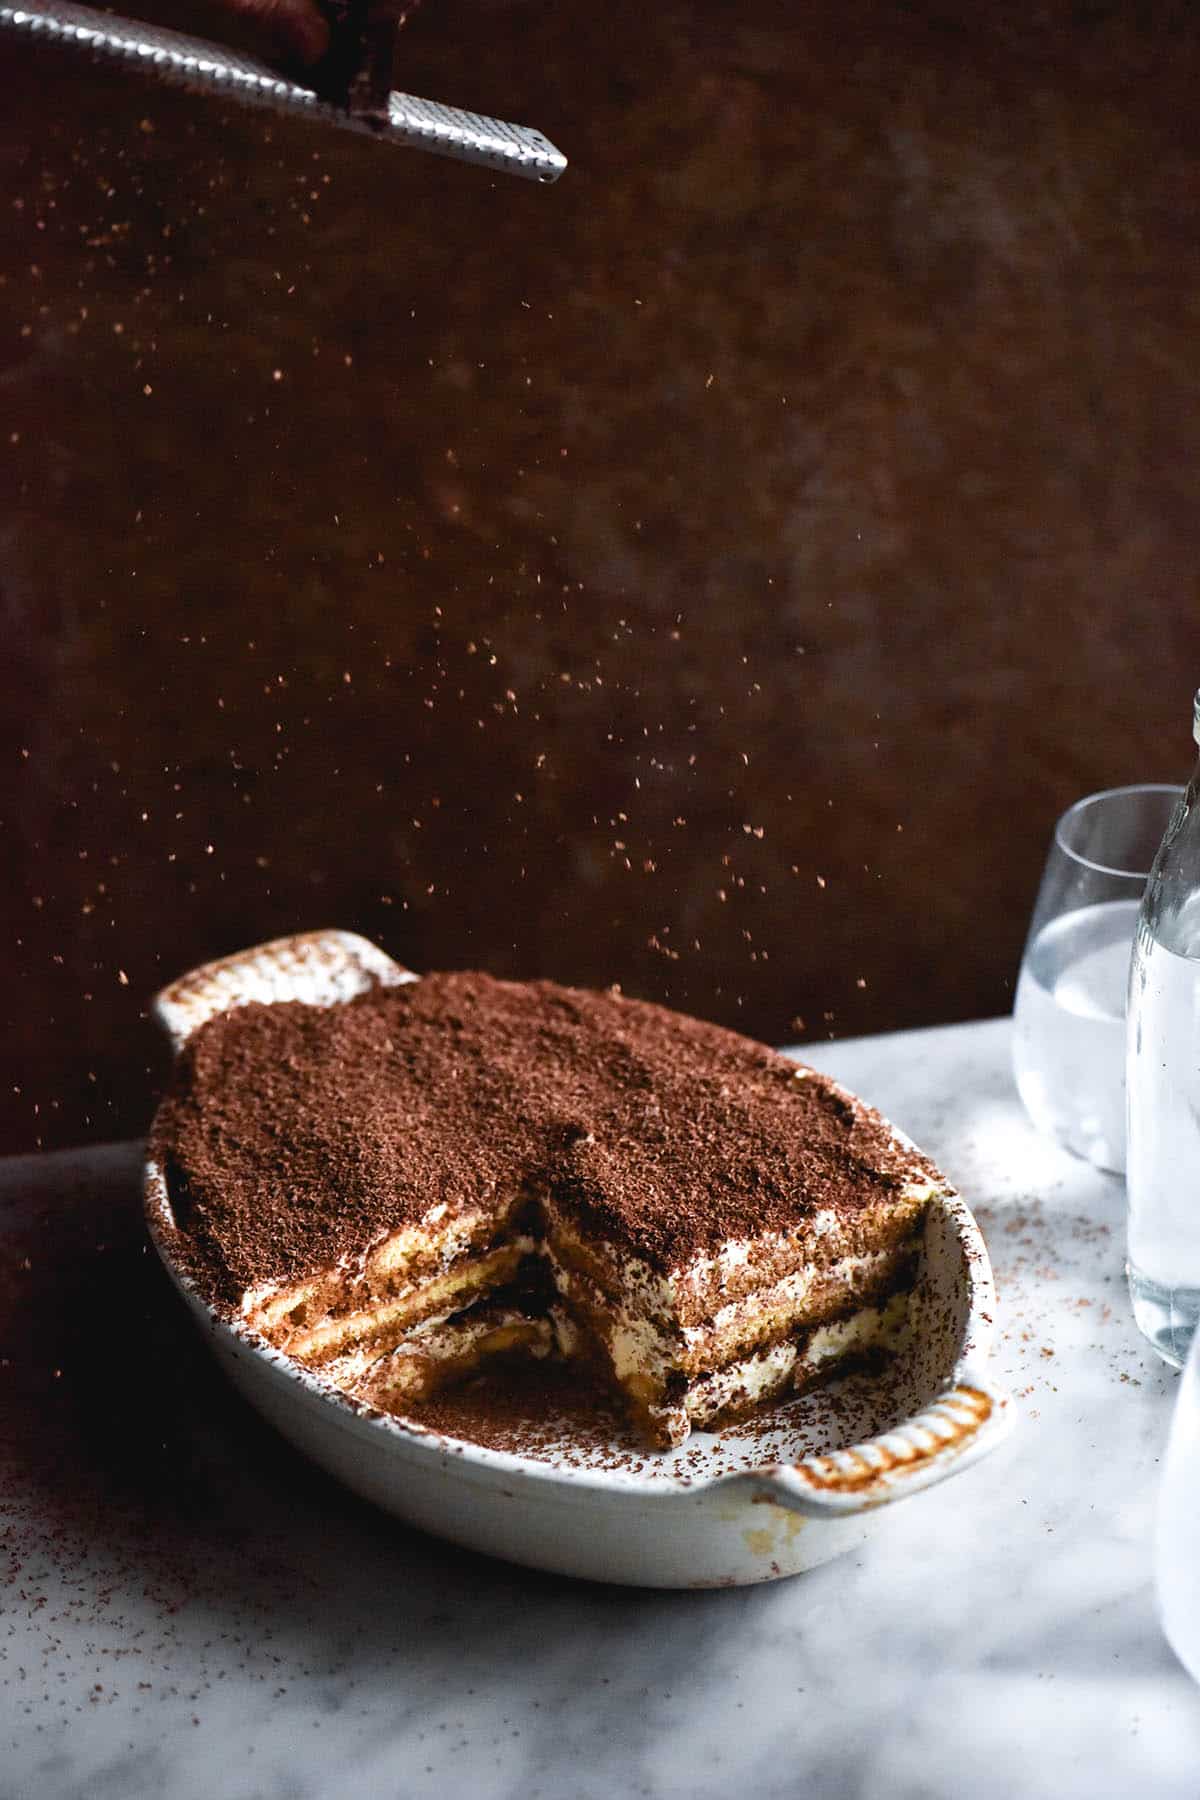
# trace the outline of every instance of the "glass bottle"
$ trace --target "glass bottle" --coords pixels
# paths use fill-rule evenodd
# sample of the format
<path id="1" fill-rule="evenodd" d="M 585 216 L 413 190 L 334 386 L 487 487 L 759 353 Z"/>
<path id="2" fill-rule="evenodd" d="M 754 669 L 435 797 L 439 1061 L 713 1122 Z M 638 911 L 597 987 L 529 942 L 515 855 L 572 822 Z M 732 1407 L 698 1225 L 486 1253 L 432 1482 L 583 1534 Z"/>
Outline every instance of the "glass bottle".
<path id="1" fill-rule="evenodd" d="M 1161 1357 L 1178 1368 L 1183 1365 L 1200 1316 L 1200 762 L 1171 818 L 1147 882 L 1136 927 L 1127 1010 L 1127 1127 L 1128 1277 L 1136 1323 Z M 1200 745 L 1200 692 L 1194 702 L 1193 734 Z"/>

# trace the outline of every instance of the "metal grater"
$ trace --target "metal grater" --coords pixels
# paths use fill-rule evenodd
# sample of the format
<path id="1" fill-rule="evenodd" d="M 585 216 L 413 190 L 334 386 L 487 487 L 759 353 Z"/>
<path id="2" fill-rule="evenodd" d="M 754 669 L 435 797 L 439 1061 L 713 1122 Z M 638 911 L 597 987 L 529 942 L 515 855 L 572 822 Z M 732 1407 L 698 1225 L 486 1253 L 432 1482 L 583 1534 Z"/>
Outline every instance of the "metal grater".
<path id="1" fill-rule="evenodd" d="M 208 96 L 232 99 L 279 114 L 308 118 L 394 143 L 544 183 L 555 182 L 567 165 L 564 155 L 537 130 L 394 91 L 386 96 L 386 108 L 358 110 L 329 103 L 311 89 L 283 77 L 267 63 L 204 40 L 57 0 L 40 0 L 34 8 L 0 0 L 0 29 L 80 49 L 96 61 L 142 68 L 157 80 Z"/>

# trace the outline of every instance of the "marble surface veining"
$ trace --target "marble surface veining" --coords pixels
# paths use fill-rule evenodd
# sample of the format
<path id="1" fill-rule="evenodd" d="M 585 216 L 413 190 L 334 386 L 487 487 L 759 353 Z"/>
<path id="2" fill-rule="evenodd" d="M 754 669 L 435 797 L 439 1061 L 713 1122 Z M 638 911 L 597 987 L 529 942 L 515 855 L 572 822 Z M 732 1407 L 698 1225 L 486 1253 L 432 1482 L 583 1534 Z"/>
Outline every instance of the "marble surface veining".
<path id="1" fill-rule="evenodd" d="M 1002 1298 L 997 1367 L 1018 1396 L 1019 1431 L 990 1461 L 896 1508 L 862 1552 L 796 1579 L 747 1590 L 692 1594 L 596 1588 L 493 1563 L 410 1532 L 351 1499 L 275 1440 L 220 1383 L 139 1238 L 133 1146 L 0 1165 L 4 1579 L 0 1635 L 0 1792 L 9 1800 L 376 1798 L 469 1793 L 484 1800 L 810 1794 L 829 1800 L 1194 1797 L 1200 1783 L 1200 1696 L 1173 1658 L 1155 1622 L 1150 1527 L 1174 1380 L 1139 1341 L 1128 1314 L 1122 1274 L 1121 1185 L 1038 1140 L 1020 1112 L 1009 1076 L 1006 1020 L 814 1047 L 810 1057 L 878 1104 L 944 1165 L 975 1209 L 990 1243 Z M 129 1360 L 149 1344 L 150 1369 Z"/>

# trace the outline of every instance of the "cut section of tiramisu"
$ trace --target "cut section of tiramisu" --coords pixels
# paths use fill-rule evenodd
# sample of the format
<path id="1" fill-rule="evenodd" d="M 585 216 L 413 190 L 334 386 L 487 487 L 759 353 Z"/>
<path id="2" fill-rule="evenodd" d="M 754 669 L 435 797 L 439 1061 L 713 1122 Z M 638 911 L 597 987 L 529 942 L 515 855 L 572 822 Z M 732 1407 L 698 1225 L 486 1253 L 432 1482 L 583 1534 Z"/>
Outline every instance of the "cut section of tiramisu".
<path id="1" fill-rule="evenodd" d="M 878 1115 L 821 1075 L 731 1032 L 621 995 L 448 972 L 323 1008 L 293 1002 L 243 1006 L 207 1021 L 188 1042 L 154 1127 L 154 1153 L 166 1176 L 176 1218 L 175 1253 L 215 1304 L 364 1402 L 404 1413 L 501 1355 L 588 1360 L 619 1388 L 642 1437 L 664 1447 L 748 1411 L 759 1400 L 807 1386 L 853 1359 L 886 1352 L 903 1339 L 925 1203 L 946 1184 Z"/>

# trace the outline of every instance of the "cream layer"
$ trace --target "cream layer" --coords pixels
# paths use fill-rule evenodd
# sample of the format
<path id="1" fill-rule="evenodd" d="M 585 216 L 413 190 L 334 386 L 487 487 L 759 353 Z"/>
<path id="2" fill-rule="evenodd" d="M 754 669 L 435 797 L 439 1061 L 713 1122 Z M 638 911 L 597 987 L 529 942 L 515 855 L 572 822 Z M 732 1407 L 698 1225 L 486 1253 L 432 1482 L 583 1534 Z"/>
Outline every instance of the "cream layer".
<path id="1" fill-rule="evenodd" d="M 911 1182 L 886 1204 L 851 1215 L 822 1209 L 799 1232 L 771 1232 L 725 1244 L 717 1253 L 661 1275 L 642 1259 L 582 1234 L 545 1197 L 540 1232 L 530 1219 L 518 1231 L 514 1215 L 531 1205 L 528 1195 L 511 1195 L 498 1211 L 434 1209 L 422 1220 L 303 1282 L 262 1288 L 245 1296 L 246 1321 L 299 1361 L 324 1366 L 328 1378 L 369 1400 L 375 1394 L 417 1399 L 503 1349 L 525 1344 L 533 1354 L 575 1354 L 589 1338 L 603 1347 L 617 1381 L 661 1441 L 680 1442 L 691 1428 L 795 1384 L 802 1385 L 832 1361 L 884 1341 L 906 1296 L 888 1296 L 913 1254 L 917 1223 L 937 1183 Z M 521 1312 L 491 1327 L 481 1301 L 513 1280 L 522 1262 L 541 1256 L 563 1303 L 553 1324 Z"/>
<path id="2" fill-rule="evenodd" d="M 902 1291 L 877 1304 L 863 1307 L 849 1315 L 818 1326 L 800 1337 L 777 1343 L 690 1383 L 682 1403 L 691 1426 L 704 1427 L 732 1408 L 747 1407 L 788 1390 L 801 1391 L 849 1358 L 880 1350 L 892 1352 L 902 1348 L 909 1331 L 909 1294 Z"/>
<path id="3" fill-rule="evenodd" d="M 581 1266 L 616 1305 L 639 1318 L 658 1321 L 663 1329 L 723 1330 L 738 1300 L 754 1308 L 763 1294 L 791 1275 L 818 1286 L 821 1273 L 854 1258 L 879 1254 L 914 1237 L 929 1199 L 940 1190 L 938 1183 L 925 1179 L 908 1183 L 886 1202 L 849 1214 L 830 1207 L 818 1210 L 802 1226 L 790 1231 L 768 1230 L 754 1237 L 728 1241 L 717 1251 L 662 1274 L 637 1255 L 618 1251 L 604 1239 L 580 1233 L 574 1220 L 562 1214 L 552 1196 L 544 1202 L 546 1240 L 556 1264 Z"/>
<path id="4" fill-rule="evenodd" d="M 735 1301 L 718 1310 L 710 1324 L 683 1328 L 684 1351 L 679 1364 L 691 1376 L 805 1325 L 810 1325 L 842 1313 L 856 1301 L 875 1300 L 912 1260 L 913 1246 L 904 1240 L 899 1245 L 871 1253 L 845 1256 L 832 1265 L 795 1271 L 761 1293 Z"/>
<path id="5" fill-rule="evenodd" d="M 775 1344 L 690 1383 L 681 1397 L 645 1408 L 649 1422 L 661 1442 L 674 1448 L 685 1442 L 693 1428 L 704 1429 L 747 1412 L 758 1404 L 791 1392 L 798 1393 L 833 1375 L 843 1362 L 872 1352 L 890 1354 L 902 1346 L 908 1334 L 908 1294 L 901 1292 L 875 1306 L 863 1307 L 848 1317 L 817 1327 L 798 1338 Z"/>
<path id="6" fill-rule="evenodd" d="M 705 1428 L 728 1412 L 746 1409 L 789 1390 L 800 1391 L 824 1377 L 847 1358 L 881 1350 L 894 1352 L 903 1346 L 909 1329 L 909 1296 L 901 1292 L 878 1304 L 817 1327 L 795 1339 L 779 1342 L 690 1383 L 678 1403 L 648 1408 L 673 1442 L 683 1440 L 689 1428 Z M 513 1308 L 482 1306 L 462 1317 L 415 1326 L 401 1345 L 375 1361 L 349 1385 L 359 1398 L 386 1409 L 427 1399 L 451 1383 L 462 1380 L 496 1356 L 519 1353 L 543 1359 L 555 1353 L 569 1359 L 580 1352 L 579 1333 L 557 1307 L 541 1318 Z"/>
<path id="7" fill-rule="evenodd" d="M 280 1334 L 361 1308 L 364 1300 L 383 1300 L 416 1286 L 422 1279 L 443 1272 L 472 1250 L 498 1243 L 526 1197 L 515 1191 L 486 1208 L 451 1209 L 445 1201 L 433 1206 L 420 1220 L 341 1257 L 336 1262 L 297 1281 L 267 1283 L 244 1292 L 241 1315 L 249 1327 L 277 1341 Z"/>
<path id="8" fill-rule="evenodd" d="M 839 1284 L 826 1280 L 821 1285 L 822 1312 L 819 1320 L 811 1306 L 812 1287 L 799 1275 L 790 1277 L 755 1302 L 737 1302 L 737 1316 L 719 1333 L 692 1328 L 686 1331 L 663 1330 L 656 1322 L 613 1303 L 594 1282 L 577 1270 L 552 1263 L 556 1288 L 568 1307 L 581 1318 L 605 1349 L 616 1379 L 648 1403 L 662 1397 L 674 1375 L 696 1380 L 774 1348 L 780 1339 L 792 1339 L 868 1297 L 884 1299 L 882 1289 L 908 1258 L 897 1259 L 891 1251 L 854 1259 L 854 1268 L 839 1265 L 843 1278 Z"/>
<path id="9" fill-rule="evenodd" d="M 429 1398 L 446 1385 L 463 1380 L 492 1358 L 517 1352 L 540 1359 L 549 1356 L 556 1349 L 557 1337 L 553 1320 L 511 1308 L 481 1306 L 467 1316 L 416 1326 L 391 1353 L 377 1359 L 352 1387 L 358 1397 L 385 1410 Z"/>
<path id="10" fill-rule="evenodd" d="M 535 1239 L 521 1233 L 478 1255 L 467 1255 L 443 1271 L 391 1298 L 373 1301 L 336 1316 L 327 1316 L 310 1326 L 266 1333 L 286 1353 L 307 1364 L 320 1364 L 340 1356 L 355 1346 L 368 1346 L 377 1356 L 392 1348 L 411 1328 L 429 1319 L 444 1319 L 464 1309 L 482 1296 L 513 1281 L 524 1259 L 536 1249 Z"/>

